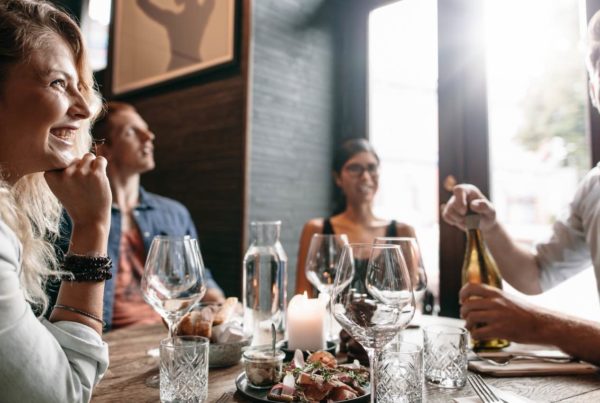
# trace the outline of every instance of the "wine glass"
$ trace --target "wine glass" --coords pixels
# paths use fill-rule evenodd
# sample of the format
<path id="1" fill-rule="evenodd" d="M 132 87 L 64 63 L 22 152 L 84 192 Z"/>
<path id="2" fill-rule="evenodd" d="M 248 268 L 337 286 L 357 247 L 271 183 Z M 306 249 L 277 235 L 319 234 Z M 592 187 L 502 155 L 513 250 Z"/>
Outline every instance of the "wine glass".
<path id="1" fill-rule="evenodd" d="M 174 336 L 178 320 L 190 310 L 196 302 L 200 301 L 206 291 L 206 285 L 204 277 L 204 268 L 197 241 L 187 236 L 180 237 L 174 236 L 156 236 L 153 240 L 149 250 L 141 282 L 141 286 L 144 298 L 163 318 L 168 326 L 170 338 Z"/>
<path id="2" fill-rule="evenodd" d="M 193 239 L 188 236 L 156 236 L 153 240 L 148 253 L 141 282 L 141 288 L 145 301 L 152 306 L 154 310 L 158 312 L 167 324 L 169 331 L 169 337 L 174 337 L 176 330 L 176 325 L 180 318 L 192 309 L 195 303 L 201 300 L 206 292 L 206 285 L 204 275 L 204 268 L 197 240 Z M 159 379 L 157 375 L 147 379 L 146 384 L 152 387 L 158 387 Z"/>
<path id="3" fill-rule="evenodd" d="M 339 262 L 333 287 L 331 289 L 331 309 L 335 318 L 345 330 L 365 348 L 369 357 L 371 377 L 371 403 L 376 402 L 378 356 L 385 345 L 394 339 L 397 333 L 409 323 L 415 313 L 415 302 L 410 277 L 399 246 L 387 244 L 351 244 L 345 245 Z"/>
<path id="4" fill-rule="evenodd" d="M 319 292 L 319 297 L 324 298 L 328 306 L 329 304 L 330 290 L 333 285 L 337 265 L 344 245 L 348 244 L 348 237 L 344 234 L 335 235 L 333 234 L 313 234 L 306 258 L 305 269 L 306 276 L 309 281 Z M 327 340 L 333 340 L 336 338 L 333 327 L 334 325 L 331 312 L 328 319 L 329 322 Z"/>
<path id="5" fill-rule="evenodd" d="M 423 302 L 427 286 L 427 277 L 420 248 L 416 239 L 412 237 L 377 237 L 374 241 L 375 244 L 391 244 L 398 245 L 400 248 L 411 278 L 413 289 L 418 310 L 421 310 L 423 306 Z"/>

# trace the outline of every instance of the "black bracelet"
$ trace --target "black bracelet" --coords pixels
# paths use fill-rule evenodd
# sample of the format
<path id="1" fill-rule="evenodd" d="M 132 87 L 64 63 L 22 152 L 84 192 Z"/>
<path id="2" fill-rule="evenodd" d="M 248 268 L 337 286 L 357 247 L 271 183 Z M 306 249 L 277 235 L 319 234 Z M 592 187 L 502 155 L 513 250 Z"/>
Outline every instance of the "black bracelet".
<path id="1" fill-rule="evenodd" d="M 81 271 L 93 269 L 98 269 L 105 268 L 109 264 L 111 264 L 111 259 L 107 256 L 92 256 L 71 254 L 67 254 L 64 259 L 63 265 L 67 268 L 68 271 Z"/>
<path id="2" fill-rule="evenodd" d="M 96 270 L 98 271 L 80 272 L 67 272 L 61 276 L 61 280 L 69 281 L 82 282 L 99 282 L 107 280 L 112 278 L 112 273 L 108 270 Z"/>
<path id="3" fill-rule="evenodd" d="M 76 313 L 89 318 L 98 322 L 102 324 L 103 327 L 105 327 L 107 323 L 103 321 L 103 319 L 97 316 L 87 312 L 78 309 L 73 307 L 60 304 L 55 304 L 54 307 L 56 309 L 61 309 Z"/>
<path id="4" fill-rule="evenodd" d="M 89 281 L 98 282 L 107 280 L 112 278 L 111 267 L 112 269 L 112 262 L 110 258 L 106 256 L 90 256 L 70 254 L 65 256 L 65 258 L 61 266 L 61 271 L 68 272 L 60 278 L 67 281 Z"/>

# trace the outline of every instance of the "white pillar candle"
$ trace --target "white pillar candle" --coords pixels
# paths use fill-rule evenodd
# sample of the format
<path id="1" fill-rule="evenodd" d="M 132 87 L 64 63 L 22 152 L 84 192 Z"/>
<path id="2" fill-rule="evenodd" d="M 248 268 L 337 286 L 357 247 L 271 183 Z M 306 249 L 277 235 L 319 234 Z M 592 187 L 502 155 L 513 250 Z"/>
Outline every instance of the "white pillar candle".
<path id="1" fill-rule="evenodd" d="M 305 293 L 302 295 L 297 295 L 292 298 L 288 306 L 287 315 L 288 349 L 293 350 L 298 349 L 303 350 L 316 351 L 325 349 L 326 345 L 325 332 L 325 323 L 326 311 L 325 304 L 322 299 L 309 299 Z"/>

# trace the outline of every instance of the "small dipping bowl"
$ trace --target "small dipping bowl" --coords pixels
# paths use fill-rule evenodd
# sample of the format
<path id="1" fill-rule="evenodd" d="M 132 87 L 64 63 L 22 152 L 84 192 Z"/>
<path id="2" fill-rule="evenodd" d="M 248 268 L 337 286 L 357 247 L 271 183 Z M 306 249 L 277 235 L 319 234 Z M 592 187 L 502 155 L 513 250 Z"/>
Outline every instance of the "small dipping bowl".
<path id="1" fill-rule="evenodd" d="M 272 346 L 253 346 L 245 349 L 242 355 L 242 359 L 247 380 L 249 385 L 255 388 L 268 388 L 274 385 L 280 381 L 282 373 L 282 366 L 285 353 L 280 350 L 273 351 Z"/>

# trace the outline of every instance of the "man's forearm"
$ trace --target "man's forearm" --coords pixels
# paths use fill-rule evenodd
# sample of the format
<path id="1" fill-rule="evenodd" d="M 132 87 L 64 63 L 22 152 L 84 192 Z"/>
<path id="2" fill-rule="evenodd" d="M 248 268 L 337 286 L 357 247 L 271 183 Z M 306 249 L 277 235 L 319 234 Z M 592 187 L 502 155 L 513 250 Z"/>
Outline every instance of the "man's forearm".
<path id="1" fill-rule="evenodd" d="M 568 316 L 554 312 L 548 311 L 540 313 L 543 326 L 540 330 L 540 336 L 539 343 L 553 345 L 559 348 L 566 353 L 572 356 L 585 361 L 596 364 L 600 364 L 600 323 Z"/>
<path id="2" fill-rule="evenodd" d="M 502 226 L 498 222 L 483 234 L 490 251 L 497 263 L 504 279 L 518 290 L 526 294 L 538 294 L 542 291 L 539 282 L 539 268 L 534 254 L 515 243 Z"/>

